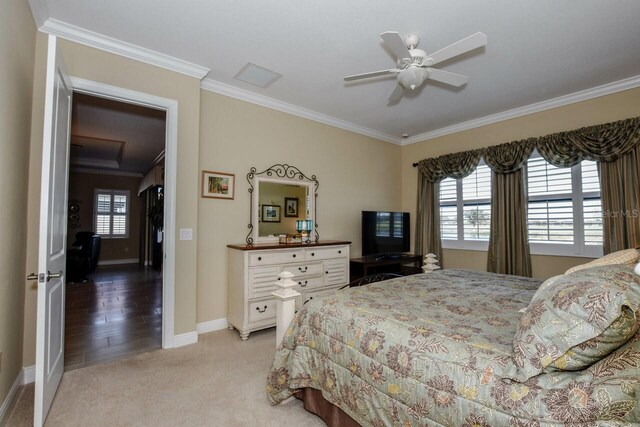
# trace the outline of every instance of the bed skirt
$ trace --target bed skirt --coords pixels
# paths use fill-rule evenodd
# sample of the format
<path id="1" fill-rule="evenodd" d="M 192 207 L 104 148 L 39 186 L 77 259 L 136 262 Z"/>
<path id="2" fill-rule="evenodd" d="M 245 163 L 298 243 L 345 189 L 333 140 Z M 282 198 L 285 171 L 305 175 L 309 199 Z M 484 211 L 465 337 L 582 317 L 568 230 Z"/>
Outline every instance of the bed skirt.
<path id="1" fill-rule="evenodd" d="M 361 426 L 341 409 L 328 401 L 324 398 L 321 391 L 310 387 L 298 390 L 294 394 L 295 397 L 303 401 L 303 405 L 306 410 L 319 416 L 326 423 L 328 427 L 359 427 Z"/>

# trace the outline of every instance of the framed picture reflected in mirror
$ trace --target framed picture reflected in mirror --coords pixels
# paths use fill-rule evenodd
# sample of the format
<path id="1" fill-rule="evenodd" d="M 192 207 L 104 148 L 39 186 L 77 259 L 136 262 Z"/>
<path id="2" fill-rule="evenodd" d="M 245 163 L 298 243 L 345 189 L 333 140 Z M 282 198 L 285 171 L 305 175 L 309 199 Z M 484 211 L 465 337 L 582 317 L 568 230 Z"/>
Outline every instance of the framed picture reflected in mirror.
<path id="1" fill-rule="evenodd" d="M 281 206 L 277 205 L 271 205 L 263 204 L 261 209 L 262 217 L 262 222 L 274 222 L 278 223 L 281 222 Z"/>
<path id="2" fill-rule="evenodd" d="M 293 217 L 297 218 L 299 216 L 298 211 L 298 198 L 293 198 L 285 197 L 285 212 L 284 216 L 287 217 Z"/>

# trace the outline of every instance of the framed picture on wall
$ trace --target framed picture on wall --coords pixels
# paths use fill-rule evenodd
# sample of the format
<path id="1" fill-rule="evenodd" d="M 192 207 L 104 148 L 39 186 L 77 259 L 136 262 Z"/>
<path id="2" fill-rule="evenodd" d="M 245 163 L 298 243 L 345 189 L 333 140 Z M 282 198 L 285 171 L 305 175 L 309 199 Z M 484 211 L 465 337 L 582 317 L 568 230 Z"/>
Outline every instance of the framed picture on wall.
<path id="1" fill-rule="evenodd" d="M 208 171 L 202 170 L 202 198 L 234 199 L 235 175 L 219 172 Z"/>
<path id="2" fill-rule="evenodd" d="M 277 223 L 281 222 L 281 206 L 277 205 L 270 205 L 262 204 L 262 222 L 275 222 Z"/>
<path id="3" fill-rule="evenodd" d="M 285 212 L 284 216 L 287 217 L 296 217 L 296 219 L 299 215 L 298 212 L 298 198 L 293 198 L 285 197 Z"/>

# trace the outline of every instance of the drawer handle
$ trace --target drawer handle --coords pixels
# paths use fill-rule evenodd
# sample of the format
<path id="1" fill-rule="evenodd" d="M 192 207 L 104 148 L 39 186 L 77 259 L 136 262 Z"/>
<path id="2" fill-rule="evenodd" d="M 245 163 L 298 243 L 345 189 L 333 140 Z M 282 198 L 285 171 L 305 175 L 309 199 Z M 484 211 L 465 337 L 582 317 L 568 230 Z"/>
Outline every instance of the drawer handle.
<path id="1" fill-rule="evenodd" d="M 308 268 L 308 266 L 305 266 L 303 271 L 302 267 L 298 267 L 298 270 L 301 272 L 307 272 Z"/>
<path id="2" fill-rule="evenodd" d="M 303 285 L 301 281 L 297 283 L 302 287 L 306 287 L 308 283 L 307 279 L 306 281 L 305 279 L 304 283 Z"/>
<path id="3" fill-rule="evenodd" d="M 294 257 L 292 258 L 296 258 L 296 254 L 291 255 Z"/>
<path id="4" fill-rule="evenodd" d="M 262 257 L 259 257 L 257 258 L 259 262 L 260 261 L 262 260 Z"/>
<path id="5" fill-rule="evenodd" d="M 338 252 L 340 255 L 342 253 L 340 249 Z"/>
<path id="6" fill-rule="evenodd" d="M 258 307 L 256 307 L 256 310 L 260 313 L 264 313 L 267 309 L 267 305 L 265 305 L 263 309 L 261 309 Z"/>
<path id="7" fill-rule="evenodd" d="M 329 274 L 329 271 L 325 271 L 325 274 Z"/>
<path id="8" fill-rule="evenodd" d="M 315 252 L 314 254 L 312 251 L 311 256 L 315 256 Z"/>

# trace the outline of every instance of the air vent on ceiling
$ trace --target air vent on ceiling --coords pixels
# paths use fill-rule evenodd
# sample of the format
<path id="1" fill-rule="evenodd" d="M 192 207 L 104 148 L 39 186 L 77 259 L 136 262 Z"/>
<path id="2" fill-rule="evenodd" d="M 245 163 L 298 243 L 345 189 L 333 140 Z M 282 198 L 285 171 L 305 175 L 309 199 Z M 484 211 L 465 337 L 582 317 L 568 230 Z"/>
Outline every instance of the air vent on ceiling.
<path id="1" fill-rule="evenodd" d="M 282 76 L 280 74 L 265 68 L 256 65 L 252 63 L 247 63 L 234 77 L 234 78 L 259 87 L 266 88 Z"/>

